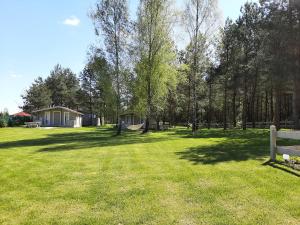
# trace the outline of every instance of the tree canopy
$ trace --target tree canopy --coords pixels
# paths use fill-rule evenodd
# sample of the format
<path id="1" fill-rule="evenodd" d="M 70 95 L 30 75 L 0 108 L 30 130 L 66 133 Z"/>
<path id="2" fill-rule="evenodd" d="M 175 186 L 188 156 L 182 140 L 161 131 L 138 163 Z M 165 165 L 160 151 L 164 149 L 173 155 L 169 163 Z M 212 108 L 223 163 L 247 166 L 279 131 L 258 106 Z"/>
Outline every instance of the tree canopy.
<path id="1" fill-rule="evenodd" d="M 121 113 L 132 111 L 142 116 L 145 123 L 144 133 L 161 121 L 184 125 L 192 125 L 193 134 L 199 127 L 222 127 L 226 129 L 233 127 L 244 128 L 262 126 L 273 123 L 279 128 L 282 123 L 293 122 L 295 128 L 300 128 L 300 23 L 300 7 L 297 1 L 275 0 L 262 0 L 258 3 L 248 2 L 241 7 L 241 15 L 234 21 L 228 18 L 224 26 L 220 28 L 217 0 L 190 0 L 186 2 L 186 7 L 178 12 L 173 9 L 174 1 L 168 0 L 140 0 L 136 18 L 133 20 L 129 17 L 127 0 L 117 1 L 99 0 L 90 14 L 100 41 L 89 51 L 86 65 L 78 77 L 69 69 L 56 65 L 46 79 L 37 78 L 23 96 L 24 104 L 23 108 L 30 111 L 51 105 L 61 105 L 77 109 L 89 114 L 104 117 L 108 122 L 115 123 L 121 133 Z M 176 26 L 181 26 L 189 38 L 184 49 L 178 50 L 174 31 Z M 103 43 L 105 48 L 101 50 Z"/>

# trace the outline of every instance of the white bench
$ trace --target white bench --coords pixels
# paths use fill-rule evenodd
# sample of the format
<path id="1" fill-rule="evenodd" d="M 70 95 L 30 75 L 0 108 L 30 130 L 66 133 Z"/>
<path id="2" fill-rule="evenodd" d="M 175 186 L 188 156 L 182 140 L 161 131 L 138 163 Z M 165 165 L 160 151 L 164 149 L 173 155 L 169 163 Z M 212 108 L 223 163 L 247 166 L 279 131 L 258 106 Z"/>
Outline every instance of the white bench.
<path id="1" fill-rule="evenodd" d="M 26 127 L 29 128 L 36 128 L 41 126 L 41 122 L 25 122 Z"/>
<path id="2" fill-rule="evenodd" d="M 277 131 L 275 126 L 272 125 L 270 128 L 270 157 L 271 161 L 276 161 L 276 153 L 285 154 L 293 156 L 299 156 L 300 158 L 300 146 L 277 146 L 277 138 L 292 139 L 296 140 L 300 140 L 300 131 Z"/>

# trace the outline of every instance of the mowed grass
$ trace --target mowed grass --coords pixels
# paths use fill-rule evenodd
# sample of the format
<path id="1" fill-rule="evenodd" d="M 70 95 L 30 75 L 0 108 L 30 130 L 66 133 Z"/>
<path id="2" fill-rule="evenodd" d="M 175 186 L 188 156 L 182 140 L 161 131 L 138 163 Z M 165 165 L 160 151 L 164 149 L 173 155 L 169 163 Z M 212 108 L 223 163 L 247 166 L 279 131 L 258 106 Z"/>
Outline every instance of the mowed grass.
<path id="1" fill-rule="evenodd" d="M 0 128 L 0 224 L 126 224 L 130 225 L 139 224 L 189 224 L 300 224 L 300 182 L 299 173 L 277 164 L 267 163 L 269 152 L 269 134 L 267 130 L 229 131 L 215 130 L 201 130 L 196 137 L 192 137 L 184 127 L 162 132 L 156 132 L 145 135 L 135 132 L 127 132 L 118 137 L 114 136 L 115 131 L 109 128 L 49 129 Z"/>

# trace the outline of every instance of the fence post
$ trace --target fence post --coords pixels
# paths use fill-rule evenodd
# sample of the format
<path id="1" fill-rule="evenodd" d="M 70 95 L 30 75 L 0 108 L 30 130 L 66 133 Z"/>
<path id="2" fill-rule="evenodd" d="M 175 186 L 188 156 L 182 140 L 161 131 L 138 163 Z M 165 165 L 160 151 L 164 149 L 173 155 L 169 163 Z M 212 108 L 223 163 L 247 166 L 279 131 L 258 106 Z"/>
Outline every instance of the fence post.
<path id="1" fill-rule="evenodd" d="M 277 131 L 275 126 L 273 125 L 271 126 L 270 127 L 270 157 L 271 161 L 276 161 L 276 143 Z"/>

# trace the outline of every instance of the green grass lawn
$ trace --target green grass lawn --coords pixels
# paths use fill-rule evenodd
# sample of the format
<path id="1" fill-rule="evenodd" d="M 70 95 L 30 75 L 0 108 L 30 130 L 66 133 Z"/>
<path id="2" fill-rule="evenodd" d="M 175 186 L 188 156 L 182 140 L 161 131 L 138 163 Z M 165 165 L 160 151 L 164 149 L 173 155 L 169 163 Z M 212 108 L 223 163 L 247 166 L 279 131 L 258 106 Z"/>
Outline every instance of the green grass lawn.
<path id="1" fill-rule="evenodd" d="M 187 224 L 300 224 L 300 182 L 299 173 L 279 165 L 267 163 L 269 152 L 269 135 L 267 130 L 230 131 L 214 130 L 202 130 L 197 137 L 190 136 L 186 129 L 181 128 L 144 135 L 134 132 L 128 132 L 119 137 L 114 136 L 114 130 L 107 128 L 53 129 L 49 130 L 41 129 L 9 128 L 0 130 L 0 224 L 114 224 L 118 225 L 149 224 Z"/>

